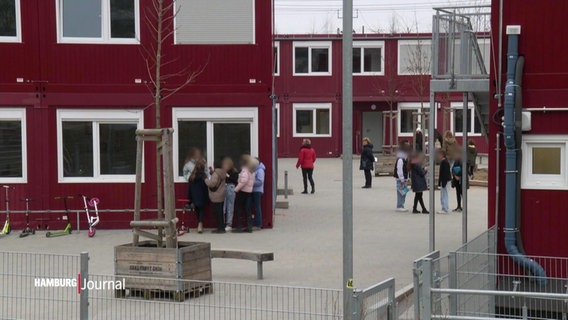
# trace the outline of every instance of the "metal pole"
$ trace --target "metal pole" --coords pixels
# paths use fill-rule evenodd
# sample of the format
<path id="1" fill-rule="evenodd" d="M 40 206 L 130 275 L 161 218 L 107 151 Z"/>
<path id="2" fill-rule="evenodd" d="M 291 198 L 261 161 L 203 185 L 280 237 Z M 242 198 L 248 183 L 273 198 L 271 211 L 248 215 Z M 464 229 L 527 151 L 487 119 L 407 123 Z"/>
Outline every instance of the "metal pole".
<path id="1" fill-rule="evenodd" d="M 421 313 L 421 320 L 430 320 L 432 317 L 432 301 L 431 297 L 432 293 L 432 259 L 424 259 L 423 266 L 423 277 L 422 292 L 420 293 L 423 301 L 421 307 L 422 308 Z"/>
<path id="2" fill-rule="evenodd" d="M 430 209 L 429 224 L 429 252 L 435 251 L 435 215 L 436 217 L 435 208 L 435 191 L 436 187 L 435 182 L 435 171 L 436 157 L 435 140 L 436 142 L 435 133 L 435 116 L 436 112 L 435 99 L 435 93 L 430 91 L 430 106 L 429 129 L 429 146 L 429 175 L 431 183 L 429 193 L 429 205 Z"/>
<path id="3" fill-rule="evenodd" d="M 353 0 L 343 0 L 343 24 L 342 55 L 343 59 L 342 66 L 342 114 L 343 124 L 342 143 L 343 165 L 343 251 L 343 281 L 342 286 L 344 291 L 343 298 L 344 302 L 343 319 L 347 320 L 351 318 L 353 287 L 353 219 L 352 215 L 353 203 L 353 187 L 352 178 L 353 171 L 353 139 L 352 99 L 353 91 L 352 74 L 353 14 Z"/>
<path id="4" fill-rule="evenodd" d="M 467 155 L 468 131 L 468 111 L 469 113 L 468 104 L 468 93 L 463 93 L 463 114 L 462 121 L 463 119 L 462 129 L 463 133 L 462 146 L 462 176 L 461 180 L 462 194 L 462 236 L 462 244 L 467 243 L 468 235 L 467 236 L 468 220 L 468 212 L 467 189 L 468 179 L 467 160 L 468 162 Z"/>
<path id="5" fill-rule="evenodd" d="M 278 153 L 277 142 L 277 138 L 278 122 L 279 120 L 277 116 L 276 103 L 276 95 L 272 94 L 271 96 L 272 102 L 272 159 L 272 210 L 274 214 L 276 207 L 277 190 L 278 184 L 277 185 L 278 179 L 278 158 L 277 151 Z"/>
<path id="6" fill-rule="evenodd" d="M 288 172 L 286 169 L 284 176 L 284 195 L 285 199 L 288 199 Z"/>
<path id="7" fill-rule="evenodd" d="M 77 233 L 80 233 L 80 211 L 76 211 L 76 221 L 77 229 Z"/>
<path id="8" fill-rule="evenodd" d="M 78 288 L 81 288 L 83 283 L 87 282 L 89 278 L 89 272 L 88 268 L 89 260 L 89 256 L 88 252 L 81 252 L 80 257 L 80 283 L 77 283 Z M 80 320 L 88 320 L 88 290 L 85 286 L 84 290 L 80 290 Z"/>

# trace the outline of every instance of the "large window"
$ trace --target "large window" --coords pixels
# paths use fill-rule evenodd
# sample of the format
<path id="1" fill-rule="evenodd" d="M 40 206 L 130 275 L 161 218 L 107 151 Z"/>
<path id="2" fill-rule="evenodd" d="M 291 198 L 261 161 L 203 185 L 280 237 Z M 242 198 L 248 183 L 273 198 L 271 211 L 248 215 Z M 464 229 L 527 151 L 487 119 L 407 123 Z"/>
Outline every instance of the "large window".
<path id="1" fill-rule="evenodd" d="M 427 103 L 412 102 L 410 103 L 398 103 L 398 135 L 402 137 L 409 137 L 413 136 L 416 128 L 420 128 L 426 135 L 428 131 L 428 124 L 429 120 L 427 114 L 429 114 L 430 105 Z M 421 109 L 424 114 L 421 114 Z"/>
<path id="2" fill-rule="evenodd" d="M 139 37 L 139 0 L 57 0 L 59 42 L 66 43 L 138 43 Z"/>
<path id="3" fill-rule="evenodd" d="M 452 109 L 451 126 L 454 132 L 458 136 L 463 135 L 463 103 L 452 103 L 451 105 Z M 482 134 L 481 128 L 481 124 L 475 112 L 474 106 L 471 102 L 468 106 L 467 131 L 469 135 L 478 136 Z"/>
<path id="4" fill-rule="evenodd" d="M 523 155 L 522 180 L 522 187 L 525 189 L 559 189 L 564 190 L 568 189 L 568 177 L 566 171 L 568 166 L 566 153 L 568 142 L 568 136 L 550 135 L 524 135 L 522 147 Z"/>
<path id="5" fill-rule="evenodd" d="M 331 42 L 296 42 L 293 44 L 294 56 L 294 69 L 293 71 L 294 75 L 331 75 Z"/>
<path id="6" fill-rule="evenodd" d="M 209 165 L 213 165 L 213 161 L 225 156 L 231 157 L 237 166 L 242 154 L 258 155 L 258 113 L 256 108 L 173 108 L 174 136 L 174 166 L 177 170 L 177 181 L 183 181 L 183 167 L 189 152 L 193 147 L 201 150 L 205 156 Z"/>
<path id="7" fill-rule="evenodd" d="M 312 104 L 306 103 L 297 103 L 293 105 L 294 137 L 326 136 L 331 136 L 331 103 L 316 103 Z"/>
<path id="8" fill-rule="evenodd" d="M 21 28 L 20 5 L 20 0 L 0 0 L 0 42 L 21 42 Z"/>
<path id="9" fill-rule="evenodd" d="M 23 183 L 27 182 L 26 169 L 26 124 L 25 109 L 8 109 L 2 108 L 0 111 L 0 182 L 5 183 Z"/>
<path id="10" fill-rule="evenodd" d="M 175 44 L 255 44 L 255 0 L 176 0 L 175 33 Z"/>
<path id="11" fill-rule="evenodd" d="M 355 42 L 353 50 L 353 75 L 384 75 L 384 63 L 383 52 L 384 42 Z"/>
<path id="12" fill-rule="evenodd" d="M 136 149 L 135 130 L 143 127 L 141 111 L 134 110 L 128 111 L 106 110 L 58 110 L 58 148 L 59 182 L 134 182 L 136 166 Z"/>
<path id="13" fill-rule="evenodd" d="M 400 40 L 398 43 L 398 75 L 429 75 L 431 72 L 431 40 Z"/>

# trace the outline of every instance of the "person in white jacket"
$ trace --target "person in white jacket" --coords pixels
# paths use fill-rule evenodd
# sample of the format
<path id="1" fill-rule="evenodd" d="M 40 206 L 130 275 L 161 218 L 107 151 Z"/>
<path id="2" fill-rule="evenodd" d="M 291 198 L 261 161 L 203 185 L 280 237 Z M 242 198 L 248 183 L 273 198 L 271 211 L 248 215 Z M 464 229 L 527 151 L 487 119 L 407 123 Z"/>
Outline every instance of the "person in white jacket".
<path id="1" fill-rule="evenodd" d="M 407 168 L 408 154 L 410 146 L 407 141 L 401 141 L 399 144 L 399 148 L 397 152 L 397 158 L 393 174 L 396 180 L 397 196 L 397 206 L 396 211 L 401 212 L 407 212 L 408 210 L 404 207 L 406 198 L 406 194 L 408 191 L 407 183 L 408 179 L 408 172 Z"/>
<path id="2" fill-rule="evenodd" d="M 235 192 L 237 193 L 236 208 L 236 232 L 252 232 L 252 215 L 251 211 L 252 207 L 252 194 L 255 180 L 254 167 L 254 163 L 249 155 L 242 156 L 240 161 L 241 169 L 238 180 L 238 184 L 235 188 Z M 243 231 L 241 227 L 243 212 L 246 218 L 247 226 Z"/>

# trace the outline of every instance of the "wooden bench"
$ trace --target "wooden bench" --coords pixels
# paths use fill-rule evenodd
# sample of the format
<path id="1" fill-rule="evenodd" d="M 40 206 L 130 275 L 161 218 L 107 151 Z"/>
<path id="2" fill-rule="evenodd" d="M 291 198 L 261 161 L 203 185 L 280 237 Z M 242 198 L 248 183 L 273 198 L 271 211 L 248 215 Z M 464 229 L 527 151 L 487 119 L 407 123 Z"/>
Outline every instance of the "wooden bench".
<path id="1" fill-rule="evenodd" d="M 257 279 L 262 281 L 263 277 L 263 262 L 270 261 L 274 261 L 274 253 L 270 252 L 253 252 L 249 251 L 229 250 L 211 250 L 211 258 L 239 259 L 244 260 L 257 261 Z"/>

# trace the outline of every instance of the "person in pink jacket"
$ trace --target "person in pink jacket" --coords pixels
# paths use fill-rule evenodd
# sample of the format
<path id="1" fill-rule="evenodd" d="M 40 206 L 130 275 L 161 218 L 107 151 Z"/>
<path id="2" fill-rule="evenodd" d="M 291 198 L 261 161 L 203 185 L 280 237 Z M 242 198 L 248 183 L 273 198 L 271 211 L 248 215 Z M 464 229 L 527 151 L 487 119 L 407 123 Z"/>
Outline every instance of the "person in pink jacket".
<path id="1" fill-rule="evenodd" d="M 316 160 L 316 155 L 315 151 L 311 146 L 311 141 L 308 139 L 304 139 L 302 147 L 301 146 L 296 167 L 297 169 L 301 167 L 302 173 L 304 190 L 303 190 L 302 194 L 307 194 L 307 183 L 309 179 L 311 187 L 311 193 L 314 194 L 315 192 L 315 184 L 313 178 L 314 164 Z"/>
<path id="2" fill-rule="evenodd" d="M 239 175 L 237 187 L 236 185 L 235 190 L 237 194 L 236 207 L 236 232 L 252 232 L 252 215 L 251 211 L 252 207 L 252 194 L 255 180 L 255 176 L 254 172 L 255 164 L 254 160 L 248 155 L 242 155 L 240 163 L 241 167 L 241 171 Z M 247 227 L 243 231 L 241 227 L 243 212 L 246 218 Z"/>

